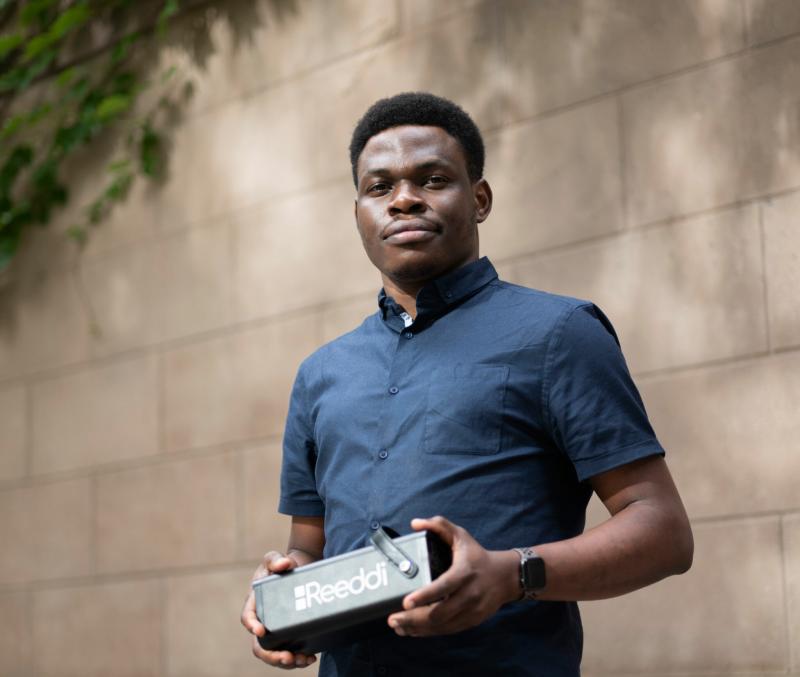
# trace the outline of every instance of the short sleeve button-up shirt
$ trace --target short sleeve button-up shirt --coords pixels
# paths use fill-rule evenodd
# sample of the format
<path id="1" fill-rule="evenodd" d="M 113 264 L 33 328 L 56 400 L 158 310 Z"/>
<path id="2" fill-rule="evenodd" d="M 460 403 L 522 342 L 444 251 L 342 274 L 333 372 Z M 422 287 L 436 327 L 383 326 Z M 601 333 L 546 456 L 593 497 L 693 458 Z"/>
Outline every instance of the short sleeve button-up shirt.
<path id="1" fill-rule="evenodd" d="M 326 558 L 367 545 L 369 531 L 382 525 L 407 534 L 411 518 L 440 514 L 467 529 L 486 549 L 508 549 L 570 538 L 582 532 L 592 476 L 647 456 L 663 453 L 626 366 L 613 327 L 598 308 L 590 303 L 501 282 L 490 262 L 484 257 L 426 285 L 417 296 L 417 317 L 410 324 L 403 309 L 381 291 L 378 310 L 353 331 L 320 348 L 301 365 L 293 389 L 284 440 L 280 512 L 295 516 L 325 516 Z M 508 605 L 481 626 L 454 636 L 421 639 L 386 636 L 323 655 L 320 675 L 385 675 L 509 674 L 577 677 L 583 636 L 575 603 L 531 602 Z"/>

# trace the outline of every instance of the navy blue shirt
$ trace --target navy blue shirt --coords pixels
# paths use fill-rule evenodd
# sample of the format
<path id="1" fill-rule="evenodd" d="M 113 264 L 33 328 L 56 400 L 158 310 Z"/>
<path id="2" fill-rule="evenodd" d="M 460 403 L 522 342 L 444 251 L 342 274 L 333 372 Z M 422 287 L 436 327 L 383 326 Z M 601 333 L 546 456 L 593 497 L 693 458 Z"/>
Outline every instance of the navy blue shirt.
<path id="1" fill-rule="evenodd" d="M 320 348 L 302 363 L 293 389 L 284 440 L 280 512 L 297 516 L 325 516 L 325 558 L 368 545 L 369 529 L 383 525 L 408 534 L 410 519 L 440 514 L 468 530 L 486 549 L 507 549 L 567 539 L 583 532 L 586 506 L 591 493 L 588 477 L 663 451 L 652 430 L 609 321 L 594 304 L 501 282 L 486 257 L 429 283 L 417 295 L 417 318 L 406 327 L 403 309 L 381 291 L 378 310 L 353 331 Z M 403 638 L 390 635 L 324 654 L 319 675 L 479 675 L 496 674 L 577 677 L 583 637 L 576 603 L 535 601 L 510 604 L 478 627 L 456 635 L 431 638 Z"/>

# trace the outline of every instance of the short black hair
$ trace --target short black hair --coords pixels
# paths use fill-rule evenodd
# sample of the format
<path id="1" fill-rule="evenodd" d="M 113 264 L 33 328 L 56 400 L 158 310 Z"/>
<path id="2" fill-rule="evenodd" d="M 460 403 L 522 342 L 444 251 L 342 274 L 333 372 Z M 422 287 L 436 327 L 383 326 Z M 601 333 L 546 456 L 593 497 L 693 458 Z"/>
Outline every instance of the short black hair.
<path id="1" fill-rule="evenodd" d="M 375 102 L 358 122 L 353 132 L 349 148 L 353 179 L 357 187 L 357 163 L 363 149 L 371 137 L 389 128 L 404 125 L 436 126 L 443 129 L 460 143 L 466 158 L 468 175 L 473 182 L 483 177 L 485 153 L 483 140 L 479 129 L 469 115 L 459 106 L 450 100 L 424 92 L 405 92 Z"/>

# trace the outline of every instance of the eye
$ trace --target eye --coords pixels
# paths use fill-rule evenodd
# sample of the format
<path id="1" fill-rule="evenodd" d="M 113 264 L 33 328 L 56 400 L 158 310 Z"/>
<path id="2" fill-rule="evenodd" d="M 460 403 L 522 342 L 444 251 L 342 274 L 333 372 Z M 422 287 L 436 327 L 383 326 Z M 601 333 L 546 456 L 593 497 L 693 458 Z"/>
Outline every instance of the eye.
<path id="1" fill-rule="evenodd" d="M 448 179 L 446 177 L 439 175 L 434 175 L 427 177 L 425 181 L 426 185 L 433 185 L 438 187 L 448 183 Z"/>
<path id="2" fill-rule="evenodd" d="M 389 189 L 389 185 L 385 182 L 376 182 L 369 185 L 367 188 L 366 192 L 371 194 L 376 193 L 381 193 L 386 191 Z"/>

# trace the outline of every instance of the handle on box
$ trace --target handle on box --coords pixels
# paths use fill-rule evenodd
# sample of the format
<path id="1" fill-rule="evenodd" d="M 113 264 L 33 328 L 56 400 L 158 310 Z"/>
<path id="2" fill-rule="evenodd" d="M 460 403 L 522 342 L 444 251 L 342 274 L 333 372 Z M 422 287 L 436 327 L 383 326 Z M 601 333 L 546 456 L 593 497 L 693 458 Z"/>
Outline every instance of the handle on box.
<path id="1" fill-rule="evenodd" d="M 402 575 L 408 578 L 413 578 L 418 573 L 418 565 L 402 550 L 397 546 L 387 532 L 382 527 L 372 532 L 370 537 L 373 545 Z"/>

